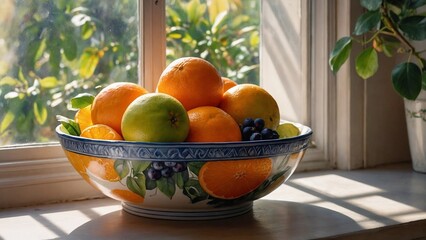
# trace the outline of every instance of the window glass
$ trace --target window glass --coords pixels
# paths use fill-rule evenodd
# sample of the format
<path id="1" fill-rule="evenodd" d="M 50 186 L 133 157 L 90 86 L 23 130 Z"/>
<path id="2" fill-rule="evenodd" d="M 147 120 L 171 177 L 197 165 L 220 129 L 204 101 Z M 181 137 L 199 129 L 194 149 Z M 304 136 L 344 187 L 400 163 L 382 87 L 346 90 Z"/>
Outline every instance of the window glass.
<path id="1" fill-rule="evenodd" d="M 214 65 L 219 71 L 222 76 L 227 77 L 239 83 L 250 83 L 259 84 L 259 48 L 260 36 L 259 32 L 260 20 L 260 0 L 166 0 L 167 64 L 178 57 L 194 56 L 204 58 Z"/>
<path id="2" fill-rule="evenodd" d="M 76 0 L 72 1 L 62 0 L 2 0 L 0 11 L 0 146 L 16 144 L 52 142 L 56 140 L 54 129 L 57 124 L 56 118 L 58 114 L 70 117 L 71 112 L 67 111 L 67 104 L 71 98 L 79 93 L 84 92 L 95 94 L 100 89 L 95 86 L 101 86 L 114 81 L 123 81 L 138 82 L 138 33 L 139 25 L 137 0 Z"/>

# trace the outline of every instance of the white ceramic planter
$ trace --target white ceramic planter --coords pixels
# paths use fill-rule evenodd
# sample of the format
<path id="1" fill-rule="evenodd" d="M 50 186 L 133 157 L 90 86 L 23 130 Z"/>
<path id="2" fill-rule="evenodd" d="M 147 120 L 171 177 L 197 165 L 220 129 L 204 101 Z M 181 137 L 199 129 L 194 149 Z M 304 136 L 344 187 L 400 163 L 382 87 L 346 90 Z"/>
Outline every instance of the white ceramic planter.
<path id="1" fill-rule="evenodd" d="M 422 91 L 418 97 L 416 101 L 412 101 L 405 99 L 404 101 L 405 105 L 406 117 L 407 126 L 409 139 L 410 149 L 413 165 L 413 169 L 418 172 L 426 173 L 426 91 Z"/>

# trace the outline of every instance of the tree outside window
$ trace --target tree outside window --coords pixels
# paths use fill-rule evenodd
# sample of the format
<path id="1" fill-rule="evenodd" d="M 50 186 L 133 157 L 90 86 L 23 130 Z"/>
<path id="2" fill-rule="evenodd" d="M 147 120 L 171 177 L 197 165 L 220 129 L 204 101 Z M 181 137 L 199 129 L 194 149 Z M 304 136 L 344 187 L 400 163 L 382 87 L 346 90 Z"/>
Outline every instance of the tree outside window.
<path id="1" fill-rule="evenodd" d="M 119 81 L 139 82 L 138 71 L 138 52 L 139 24 L 137 0 L 77 0 L 73 1 L 61 0 L 5 0 L 0 11 L 0 87 L 0 146 L 18 144 L 51 142 L 56 140 L 54 129 L 57 124 L 56 114 L 72 117 L 72 112 L 68 111 L 70 99 L 82 92 L 96 94 L 102 86 Z M 260 0 L 230 0 L 220 1 L 192 0 L 188 1 L 168 0 L 166 5 L 167 25 L 167 50 L 166 55 L 168 61 L 184 56 L 199 56 L 213 63 L 219 70 L 221 74 L 239 82 L 259 83 L 259 20 Z"/>

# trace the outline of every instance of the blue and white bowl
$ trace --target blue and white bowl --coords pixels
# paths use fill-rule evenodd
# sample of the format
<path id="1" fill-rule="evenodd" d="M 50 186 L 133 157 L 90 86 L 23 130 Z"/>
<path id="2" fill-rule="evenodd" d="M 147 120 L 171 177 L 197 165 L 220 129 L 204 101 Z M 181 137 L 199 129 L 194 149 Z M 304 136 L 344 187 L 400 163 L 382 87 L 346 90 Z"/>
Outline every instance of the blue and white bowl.
<path id="1" fill-rule="evenodd" d="M 96 140 L 65 134 L 59 125 L 56 129 L 60 142 L 65 153 L 70 162 L 76 170 L 87 182 L 107 196 L 122 202 L 123 210 L 136 215 L 154 218 L 187 220 L 224 218 L 242 214 L 252 209 L 253 201 L 267 195 L 278 187 L 290 177 L 303 157 L 312 136 L 312 131 L 309 127 L 295 123 L 301 132 L 300 136 L 285 139 L 254 141 L 209 143 L 158 143 Z"/>

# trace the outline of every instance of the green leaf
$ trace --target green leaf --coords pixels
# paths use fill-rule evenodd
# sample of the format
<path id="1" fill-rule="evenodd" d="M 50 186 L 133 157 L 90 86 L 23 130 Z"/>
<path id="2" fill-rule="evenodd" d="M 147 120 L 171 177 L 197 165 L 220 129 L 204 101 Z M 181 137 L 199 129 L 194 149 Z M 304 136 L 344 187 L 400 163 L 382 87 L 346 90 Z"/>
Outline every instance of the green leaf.
<path id="1" fill-rule="evenodd" d="M 47 43 L 48 47 L 47 50 L 49 50 L 49 64 L 51 65 L 51 69 L 50 72 L 54 74 L 52 75 L 56 75 L 60 72 L 59 71 L 61 60 L 61 54 L 60 43 L 59 39 L 54 39 L 56 40 L 51 40 Z"/>
<path id="2" fill-rule="evenodd" d="M 409 1 L 410 4 L 409 5 L 410 8 L 415 9 L 420 7 L 426 5 L 426 0 L 415 0 L 413 1 Z"/>
<path id="3" fill-rule="evenodd" d="M 6 76 L 1 79 L 0 80 L 0 86 L 8 85 L 11 86 L 16 86 L 20 84 L 20 80 L 19 82 L 17 79 L 7 76 Z"/>
<path id="4" fill-rule="evenodd" d="M 157 183 L 156 183 L 157 181 L 149 179 L 150 178 L 146 178 L 146 184 L 145 182 L 146 186 L 145 184 L 147 190 L 152 190 L 156 188 L 157 188 Z"/>
<path id="5" fill-rule="evenodd" d="M 82 25 L 81 30 L 81 36 L 83 40 L 87 40 L 88 39 L 92 36 L 96 29 L 96 27 L 92 22 L 88 21 L 87 21 Z"/>
<path id="6" fill-rule="evenodd" d="M 173 178 L 178 188 L 183 189 L 185 182 L 187 182 L 189 178 L 189 174 L 188 171 L 182 171 L 184 172 L 180 172 L 173 175 Z"/>
<path id="7" fill-rule="evenodd" d="M 343 64 L 345 62 L 346 62 L 349 56 L 352 49 L 352 38 L 350 37 L 343 37 L 337 41 L 335 46 L 330 55 L 329 60 L 329 65 L 334 74 L 336 74 L 339 70 Z"/>
<path id="8" fill-rule="evenodd" d="M 151 162 L 149 161 L 131 161 L 131 165 L 132 165 L 133 172 L 138 173 L 142 173 L 144 171 L 150 166 Z"/>
<path id="9" fill-rule="evenodd" d="M 198 176 L 199 172 L 201 168 L 205 163 L 206 162 L 189 162 L 187 165 L 190 171 L 194 173 L 194 174 Z"/>
<path id="10" fill-rule="evenodd" d="M 401 96 L 406 98 L 410 100 L 415 100 L 420 92 L 422 87 L 422 74 L 420 68 L 416 64 L 409 62 L 406 62 L 399 64 L 393 69 L 392 74 L 392 81 L 394 88 Z"/>
<path id="11" fill-rule="evenodd" d="M 70 61 L 74 60 L 77 56 L 77 43 L 72 34 L 70 33 L 66 33 L 62 42 L 61 41 L 61 46 L 64 52 L 65 57 Z"/>
<path id="12" fill-rule="evenodd" d="M 53 88 L 57 86 L 59 81 L 58 80 L 56 77 L 50 76 L 52 77 L 46 77 L 40 80 L 39 82 L 42 88 Z"/>
<path id="13" fill-rule="evenodd" d="M 426 91 L 426 71 L 423 71 L 422 74 L 422 89 Z"/>
<path id="14" fill-rule="evenodd" d="M 186 34 L 186 29 L 181 27 L 173 26 L 172 28 L 171 26 L 169 33 L 166 35 L 170 38 L 175 39 L 179 39 L 183 38 Z"/>
<path id="15" fill-rule="evenodd" d="M 187 5 L 188 19 L 190 22 L 191 23 L 195 24 L 199 21 L 206 11 L 207 7 L 206 4 L 201 4 L 199 0 L 191 0 Z"/>
<path id="16" fill-rule="evenodd" d="M 35 101 L 33 104 L 33 110 L 35 118 L 39 125 L 43 125 L 46 122 L 48 114 L 47 109 L 43 102 L 39 101 Z"/>
<path id="17" fill-rule="evenodd" d="M 191 202 L 194 203 L 208 199 L 209 195 L 204 191 L 200 185 L 198 180 L 193 179 L 189 179 L 185 184 L 183 190 L 184 195 L 186 195 L 189 199 L 190 197 Z"/>
<path id="18" fill-rule="evenodd" d="M 129 189 L 130 190 L 135 193 L 143 197 L 145 197 L 146 192 L 145 181 L 145 176 L 142 174 L 132 177 L 128 177 L 126 181 L 126 184 Z"/>
<path id="19" fill-rule="evenodd" d="M 76 109 L 80 109 L 92 104 L 95 97 L 92 94 L 88 93 L 81 93 L 79 94 L 70 100 L 71 106 L 72 108 Z"/>
<path id="20" fill-rule="evenodd" d="M 157 185 L 158 189 L 168 197 L 171 199 L 175 193 L 176 189 L 175 180 L 174 182 L 173 178 L 165 178 L 163 177 L 158 180 L 157 181 Z"/>
<path id="21" fill-rule="evenodd" d="M 86 79 L 91 77 L 93 74 L 96 68 L 99 61 L 98 49 L 94 48 L 86 48 L 80 58 L 80 70 L 79 72 L 81 77 Z"/>
<path id="22" fill-rule="evenodd" d="M 379 9 L 382 3 L 382 0 L 361 0 L 360 2 L 362 6 L 366 8 L 366 9 L 370 11 L 374 11 Z"/>
<path id="23" fill-rule="evenodd" d="M 355 26 L 354 35 L 361 35 L 378 26 L 381 18 L 380 13 L 377 9 L 376 11 L 369 11 L 361 15 L 358 19 Z"/>
<path id="24" fill-rule="evenodd" d="M 0 124 L 0 133 L 3 133 L 11 124 L 14 120 L 15 119 L 15 115 L 12 111 L 8 111 L 4 116 Z"/>
<path id="25" fill-rule="evenodd" d="M 374 48 L 370 47 L 361 52 L 361 53 L 356 59 L 355 65 L 357 74 L 361 77 L 361 78 L 366 79 L 372 76 L 377 72 L 378 68 L 378 57 L 377 53 L 374 49 Z"/>
<path id="26" fill-rule="evenodd" d="M 224 11 L 226 12 L 220 12 L 222 13 L 218 14 L 212 26 L 212 33 L 214 34 L 218 33 L 221 28 L 226 24 L 226 20 L 228 15 L 228 12 Z"/>
<path id="27" fill-rule="evenodd" d="M 216 16 L 220 13 L 228 10 L 230 6 L 229 2 L 228 1 L 218 0 L 212 0 L 208 1 L 208 6 L 209 18 L 210 22 L 214 22 L 216 18 Z"/>
<path id="28" fill-rule="evenodd" d="M 127 161 L 125 160 L 115 160 L 114 163 L 114 168 L 118 175 L 119 175 L 120 179 L 122 179 L 128 175 L 130 171 L 129 165 Z"/>
<path id="29" fill-rule="evenodd" d="M 426 38 L 426 16 L 422 16 L 418 15 L 419 16 L 410 16 L 402 19 L 399 24 L 400 29 L 404 32 L 407 37 L 413 40 L 425 40 Z"/>
<path id="30" fill-rule="evenodd" d="M 79 124 L 77 123 L 73 120 L 63 116 L 59 115 L 56 116 L 57 119 L 70 135 L 79 136 L 80 136 L 81 131 L 80 130 Z"/>

